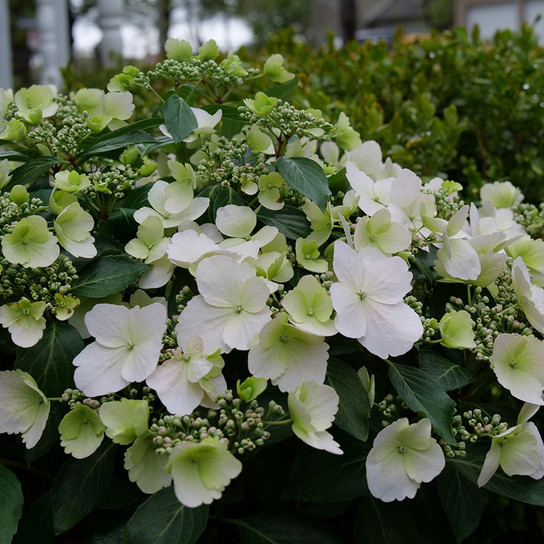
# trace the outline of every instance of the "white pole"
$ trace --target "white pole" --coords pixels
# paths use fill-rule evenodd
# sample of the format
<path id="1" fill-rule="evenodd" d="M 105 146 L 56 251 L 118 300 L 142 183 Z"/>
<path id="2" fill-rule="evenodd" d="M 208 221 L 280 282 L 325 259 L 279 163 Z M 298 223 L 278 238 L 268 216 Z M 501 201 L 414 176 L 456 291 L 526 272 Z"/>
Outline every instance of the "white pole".
<path id="1" fill-rule="evenodd" d="M 59 31 L 57 18 L 58 12 L 55 0 L 36 0 L 37 4 L 37 12 L 36 16 L 40 42 L 40 52 L 43 62 L 40 79 L 40 84 L 53 84 L 59 87 L 62 85 L 62 77 L 60 71 L 60 67 L 58 51 L 58 35 Z"/>
<path id="2" fill-rule="evenodd" d="M 69 19 L 68 0 L 56 0 L 57 18 L 57 35 L 58 43 L 57 47 L 58 55 L 58 62 L 60 67 L 66 67 L 69 62 L 71 54 L 71 41 L 70 36 L 71 32 Z"/>
<path id="3" fill-rule="evenodd" d="M 123 44 L 121 32 L 121 25 L 123 21 L 123 0 L 98 0 L 97 6 L 99 14 L 98 19 L 99 26 L 103 33 L 103 37 L 98 47 L 99 55 L 102 66 L 110 68 L 117 66 L 119 59 L 122 59 Z"/>
<path id="4" fill-rule="evenodd" d="M 12 52 L 11 43 L 10 20 L 7 0 L 0 0 L 0 88 L 8 89 L 13 87 L 12 70 Z"/>

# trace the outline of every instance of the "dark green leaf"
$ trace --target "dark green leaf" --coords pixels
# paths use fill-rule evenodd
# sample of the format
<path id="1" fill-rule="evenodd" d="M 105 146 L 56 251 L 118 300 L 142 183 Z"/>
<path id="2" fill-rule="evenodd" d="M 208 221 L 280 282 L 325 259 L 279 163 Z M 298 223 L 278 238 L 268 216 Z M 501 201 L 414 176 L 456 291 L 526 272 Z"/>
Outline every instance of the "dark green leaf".
<path id="1" fill-rule="evenodd" d="M 528 476 L 508 476 L 499 468 L 495 474 L 491 479 L 483 488 L 494 493 L 527 503 L 540 506 L 544 506 L 544 479 L 535 480 Z M 482 467 L 485 456 L 490 447 L 490 441 L 484 441 L 481 443 L 477 443 L 468 448 L 466 457 L 456 457 L 450 461 L 454 468 L 460 472 L 473 483 L 476 483 Z"/>
<path id="2" fill-rule="evenodd" d="M 213 115 L 217 110 L 222 109 L 221 137 L 222 136 L 230 139 L 241 132 L 242 128 L 248 124 L 247 120 L 240 117 L 237 105 L 225 104 L 217 105 L 219 104 L 210 104 L 203 107 L 204 110 Z"/>
<path id="3" fill-rule="evenodd" d="M 299 454 L 293 466 L 293 472 L 287 493 L 291 497 L 311 502 L 327 503 L 351 499 L 368 494 L 365 465 L 367 455 L 370 450 L 370 445 L 354 442 L 349 444 L 342 444 L 343 455 L 338 456 L 325 452 L 308 449 Z"/>
<path id="4" fill-rule="evenodd" d="M 90 157 L 96 155 L 108 153 L 112 151 L 119 150 L 136 144 L 147 143 L 154 143 L 156 139 L 145 131 L 133 129 L 129 131 L 125 131 L 120 134 L 116 131 L 111 132 L 91 145 L 78 157 L 78 161 L 82 162 L 86 160 Z"/>
<path id="5" fill-rule="evenodd" d="M 19 524 L 17 532 L 12 544 L 27 544 L 31 543 L 48 544 L 55 542 L 55 536 L 53 528 L 50 499 L 50 494 L 49 492 L 37 499 L 27 508 Z"/>
<path id="6" fill-rule="evenodd" d="M 242 197 L 231 187 L 223 188 L 218 185 L 212 187 L 209 191 L 203 192 L 198 196 L 207 196 L 210 200 L 210 205 L 208 211 L 210 221 L 215 222 L 218 209 L 227 205 L 233 205 L 244 206 L 245 203 Z"/>
<path id="7" fill-rule="evenodd" d="M 7 152 L 5 153 L 0 153 L 0 161 L 3 160 L 7 159 L 11 161 L 20 162 L 26 162 L 30 160 L 32 158 L 29 156 L 21 153 L 15 152 Z"/>
<path id="8" fill-rule="evenodd" d="M 450 444 L 457 444 L 456 440 L 452 433 L 451 428 L 455 406 L 455 402 L 446 394 L 436 380 L 421 370 L 405 365 L 390 362 L 388 374 L 392 384 L 398 393 L 412 410 L 425 414 L 430 420 L 435 430 Z"/>
<path id="9" fill-rule="evenodd" d="M 48 396 L 60 396 L 66 388 L 73 386 L 72 378 L 73 372 L 72 360 L 83 349 L 84 344 L 77 330 L 66 322 L 55 321 L 47 325 L 42 338 L 36 345 L 26 349 L 18 348 L 15 367 L 29 373 L 36 381 L 41 390 Z"/>
<path id="10" fill-rule="evenodd" d="M 314 202 L 323 210 L 325 209 L 331 194 L 326 176 L 321 166 L 314 161 L 305 157 L 295 157 L 291 158 L 281 157 L 276 161 L 276 167 L 278 171 L 284 178 L 286 182 L 289 186 Z"/>
<path id="11" fill-rule="evenodd" d="M 455 536 L 457 544 L 459 543 L 476 529 L 480 521 L 482 510 L 482 494 L 479 488 L 456 470 L 448 463 L 445 469 L 439 476 L 437 480 L 440 500 L 445 511 L 448 517 L 450 526 Z"/>
<path id="12" fill-rule="evenodd" d="M 92 511 L 100 494 L 109 484 L 112 475 L 114 460 L 114 444 L 107 441 L 91 456 L 81 460 L 70 460 L 63 465 L 56 479 L 51 492 L 52 515 L 55 534 L 61 534 L 74 526 Z"/>
<path id="13" fill-rule="evenodd" d="M 264 91 L 267 96 L 280 98 L 282 100 L 287 101 L 291 100 L 300 80 L 298 78 L 294 78 L 284 83 L 278 84 L 268 88 Z"/>
<path id="14" fill-rule="evenodd" d="M 370 406 L 367 392 L 357 374 L 351 367 L 339 360 L 331 359 L 328 364 L 327 371 L 327 383 L 334 388 L 339 396 L 339 408 L 334 421 L 336 425 L 359 440 L 364 441 L 368 438 L 369 428 Z"/>
<path id="15" fill-rule="evenodd" d="M 195 116 L 190 107 L 183 98 L 173 94 L 166 100 L 161 109 L 166 127 L 172 136 L 175 143 L 179 142 L 188 136 L 199 126 Z"/>
<path id="16" fill-rule="evenodd" d="M 108 142 L 112 137 L 117 138 L 130 133 L 145 131 L 149 129 L 158 127 L 161 124 L 162 120 L 155 118 L 151 118 L 147 119 L 143 119 L 120 128 L 114 131 L 106 128 L 101 132 L 90 136 L 84 139 L 81 146 L 83 152 L 86 154 L 86 152 L 99 147 L 101 142 Z"/>
<path id="17" fill-rule="evenodd" d="M 11 180 L 3 189 L 3 191 L 9 191 L 14 186 L 18 184 L 23 184 L 28 187 L 35 181 L 44 175 L 50 170 L 52 166 L 56 165 L 62 162 L 62 159 L 57 157 L 43 156 L 32 159 L 14 170 L 13 169 Z"/>
<path id="18" fill-rule="evenodd" d="M 473 378 L 473 373 L 469 370 L 453 362 L 430 350 L 425 350 L 419 353 L 419 360 L 421 369 L 436 380 L 445 391 L 458 389 L 470 383 Z"/>
<path id="19" fill-rule="evenodd" d="M 147 197 L 150 190 L 150 185 L 146 185 L 134 189 L 129 192 L 126 197 L 118 201 L 118 208 L 138 209 L 144 206 L 149 205 Z"/>
<path id="20" fill-rule="evenodd" d="M 277 211 L 261 208 L 257 215 L 258 219 L 266 225 L 274 226 L 289 239 L 294 240 L 300 237 L 305 238 L 311 233 L 311 228 L 306 216 L 302 210 L 293 206 L 286 205 L 281 210 Z"/>
<path id="21" fill-rule="evenodd" d="M 173 486 L 161 490 L 150 497 L 138 508 L 127 524 L 126 536 L 128 544 L 194 544 L 205 529 L 208 517 L 208 506 L 203 506 L 196 508 L 188 508 L 182 505 L 175 496 Z"/>
<path id="22" fill-rule="evenodd" d="M 107 255 L 92 262 L 83 270 L 77 283 L 73 288 L 72 293 L 78 296 L 83 296 L 91 298 L 99 298 L 120 292 L 137 280 L 141 275 L 149 266 L 129 257 L 125 255 Z"/>
<path id="23" fill-rule="evenodd" d="M 421 544 L 420 536 L 415 523 L 403 502 L 397 502 L 385 503 L 370 496 L 363 498 L 355 515 L 354 542 L 369 544 Z"/>
<path id="24" fill-rule="evenodd" d="M 325 525 L 320 524 L 317 520 L 310 519 L 290 512 L 282 513 L 266 512 L 242 519 L 232 520 L 239 528 L 244 544 L 341 544 L 340 539 Z"/>
<path id="25" fill-rule="evenodd" d="M 0 464 L 0 544 L 11 544 L 14 533 L 16 533 L 19 520 L 22 514 L 23 496 L 21 489 L 21 485 L 16 476 L 8 469 Z"/>

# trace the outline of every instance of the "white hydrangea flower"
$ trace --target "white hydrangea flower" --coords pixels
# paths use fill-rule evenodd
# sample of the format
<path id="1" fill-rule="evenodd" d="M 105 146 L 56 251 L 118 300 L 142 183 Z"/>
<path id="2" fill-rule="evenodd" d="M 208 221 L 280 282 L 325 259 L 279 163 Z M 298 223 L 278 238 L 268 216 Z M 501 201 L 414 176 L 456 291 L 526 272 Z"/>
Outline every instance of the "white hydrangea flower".
<path id="1" fill-rule="evenodd" d="M 205 352 L 201 337 L 184 338 L 183 327 L 178 324 L 176 328 L 177 337 L 180 348 L 176 349 L 173 357 L 162 363 L 146 380 L 147 385 L 156 391 L 161 401 L 171 413 L 181 415 L 190 414 L 207 397 L 215 397 L 224 393 L 227 388 L 226 382 L 221 373 L 224 364 L 219 347 L 212 352 Z M 213 404 L 213 400 L 210 398 L 205 404 Z"/>
<path id="2" fill-rule="evenodd" d="M 263 327 L 258 337 L 255 337 L 248 355 L 248 368 L 252 375 L 272 380 L 273 384 L 278 386 L 281 391 L 294 391 L 302 382 L 309 381 L 323 383 L 325 379 L 329 346 L 324 342 L 324 338 L 304 331 L 288 323 L 288 316 L 284 313 L 280 313 Z"/>
<path id="3" fill-rule="evenodd" d="M 90 334 L 95 337 L 96 341 L 88 345 L 72 360 L 76 368 L 74 378 L 77 387 L 90 397 L 116 392 L 133 382 L 140 382 L 146 379 L 156 368 L 162 346 L 162 336 L 166 329 L 166 309 L 161 303 L 154 303 L 142 308 L 136 307 L 129 309 L 123 306 L 108 304 L 99 304 L 86 314 L 85 323 Z"/>
<path id="4" fill-rule="evenodd" d="M 333 269 L 339 281 L 333 284 L 330 289 L 333 305 L 336 311 L 335 326 L 341 334 L 350 338 L 355 338 L 372 353 L 384 359 L 406 353 L 421 336 L 424 330 L 417 313 L 404 303 L 403 298 L 411 289 L 412 276 L 405 262 L 399 257 L 389 257 L 374 248 L 364 248 L 358 253 L 342 241 L 335 242 Z"/>
<path id="5" fill-rule="evenodd" d="M 191 299 L 179 317 L 179 325 L 185 337 L 199 336 L 203 339 L 204 351 L 210 353 L 219 347 L 223 353 L 232 349 L 249 350 L 249 342 L 254 334 L 258 333 L 270 319 L 271 312 L 266 303 L 270 294 L 267 283 L 256 275 L 256 271 L 246 263 L 238 263 L 226 255 L 213 255 L 202 260 L 196 271 L 196 279 L 200 295 Z"/>
<path id="6" fill-rule="evenodd" d="M 371 494 L 385 502 L 390 502 L 414 497 L 422 482 L 429 482 L 437 476 L 445 468 L 445 458 L 442 449 L 431 436 L 431 424 L 429 419 L 425 418 L 414 424 L 409 424 L 408 418 L 401 418 L 379 432 L 373 443 L 373 447 L 367 457 L 366 466 L 368 486 Z"/>
<path id="7" fill-rule="evenodd" d="M 492 437 L 491 447 L 487 454 L 477 482 L 479 487 L 485 486 L 500 466 L 508 476 L 519 475 L 525 475 L 530 476 L 534 479 L 541 479 L 544 475 L 544 445 L 538 429 L 534 423 L 528 420 L 538 411 L 539 407 L 531 404 L 525 404 L 519 414 L 517 425 L 499 434 Z"/>
<path id="8" fill-rule="evenodd" d="M 544 289 L 532 284 L 529 272 L 522 258 L 518 256 L 515 260 L 512 267 L 512 284 L 518 302 L 530 324 L 541 333 L 544 334 Z"/>
<path id="9" fill-rule="evenodd" d="M 175 447 L 170 454 L 166 469 L 171 473 L 174 484 L 174 490 L 177 498 L 185 506 L 194 508 L 204 504 L 208 504 L 221 497 L 222 493 L 231 480 L 237 477 L 242 469 L 242 463 L 229 452 L 225 443 L 216 438 L 207 438 L 197 443 L 185 441 Z"/>
<path id="10" fill-rule="evenodd" d="M 39 441 L 46 425 L 50 410 L 50 402 L 38 387 L 32 376 L 18 369 L 17 370 L 0 372 L 0 413 L 0 433 L 6 433 L 10 434 L 21 433 L 23 442 L 28 449 L 33 448 Z"/>
<path id="11" fill-rule="evenodd" d="M 500 384 L 510 391 L 515 398 L 537 405 L 544 405 L 544 364 L 542 356 L 543 350 L 543 342 L 532 336 L 522 336 L 514 334 L 501 334 L 494 340 L 493 351 L 490 360 L 491 367 L 495 373 Z"/>
<path id="12" fill-rule="evenodd" d="M 295 390 L 288 395 L 288 403 L 289 411 L 292 422 L 292 429 L 296 436 L 304 442 L 314 448 L 326 451 L 333 454 L 343 454 L 342 450 L 331 434 L 326 431 L 332 424 L 339 405 L 339 396 L 332 387 L 310 381 L 301 383 Z"/>

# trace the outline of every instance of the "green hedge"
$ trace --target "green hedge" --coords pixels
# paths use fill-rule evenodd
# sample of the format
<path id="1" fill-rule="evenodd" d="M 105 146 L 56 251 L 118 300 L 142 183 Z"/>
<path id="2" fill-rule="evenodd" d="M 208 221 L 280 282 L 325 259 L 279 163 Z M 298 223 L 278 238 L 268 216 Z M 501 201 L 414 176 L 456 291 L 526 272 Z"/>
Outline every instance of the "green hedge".
<path id="1" fill-rule="evenodd" d="M 318 50 L 296 41 L 293 31 L 286 31 L 275 37 L 260 51 L 245 51 L 246 56 L 264 58 L 273 52 L 283 54 L 288 69 L 298 69 L 301 82 L 296 97 L 300 105 L 320 108 L 334 119 L 343 110 L 364 139 L 375 139 L 381 144 L 384 154 L 425 176 L 440 173 L 463 184 L 474 197 L 483 182 L 508 179 L 520 187 L 529 201 L 540 202 L 544 195 L 544 188 L 541 182 L 544 172 L 544 49 L 538 45 L 537 36 L 529 26 L 524 26 L 520 34 L 507 30 L 497 33 L 491 41 L 482 41 L 476 30 L 471 36 L 462 28 L 441 34 L 434 34 L 410 43 L 399 33 L 390 47 L 385 42 L 360 44 L 353 42 L 340 49 L 334 47 L 331 40 Z"/>

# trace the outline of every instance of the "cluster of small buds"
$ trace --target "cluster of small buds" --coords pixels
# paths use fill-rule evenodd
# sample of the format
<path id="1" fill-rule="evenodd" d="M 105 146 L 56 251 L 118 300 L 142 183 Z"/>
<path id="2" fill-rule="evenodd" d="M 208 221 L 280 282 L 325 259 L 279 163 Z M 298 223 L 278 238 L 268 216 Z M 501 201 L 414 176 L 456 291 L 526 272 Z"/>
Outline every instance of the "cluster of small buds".
<path id="1" fill-rule="evenodd" d="M 527 203 L 520 203 L 513 209 L 514 215 L 514 220 L 523 226 L 528 234 L 534 239 L 544 239 L 544 205 L 542 204 L 537 208 L 535 205 Z"/>
<path id="2" fill-rule="evenodd" d="M 481 287 L 474 287 L 471 303 L 467 304 L 460 298 L 452 296 L 446 306 L 446 311 L 465 309 L 470 314 L 475 324 L 474 330 L 476 347 L 474 351 L 477 360 L 487 361 L 491 355 L 495 338 L 501 333 L 515 333 L 523 335 L 533 334 L 533 330 L 525 320 L 517 305 L 515 294 L 511 285 L 510 271 L 506 271 L 495 281 L 498 288 L 493 305 L 490 299 Z"/>
<path id="3" fill-rule="evenodd" d="M 165 350 L 170 350 L 175 348 L 178 346 L 177 339 L 177 334 L 175 330 L 177 323 L 177 319 L 172 318 L 168 318 L 166 321 L 167 328 L 164 334 L 162 339 L 163 345 Z"/>
<path id="4" fill-rule="evenodd" d="M 198 442 L 207 438 L 217 438 L 228 443 L 228 439 L 224 437 L 222 430 L 210 424 L 209 419 L 200 417 L 199 412 L 195 411 L 190 415 L 181 416 L 173 415 L 166 415 L 160 418 L 153 418 L 150 432 L 153 436 L 153 445 L 158 454 L 170 454 L 174 447 L 184 441 Z"/>
<path id="5" fill-rule="evenodd" d="M 443 440 L 440 440 L 439 443 L 443 450 L 446 457 L 450 458 L 459 457 L 466 457 L 466 443 L 462 441 L 457 443 L 454 447 L 448 444 Z"/>
<path id="6" fill-rule="evenodd" d="M 153 404 L 156 400 L 156 396 L 152 390 L 149 387 L 144 385 L 144 386 L 139 388 L 133 387 L 128 391 L 128 395 L 131 400 L 144 400 L 148 402 L 149 408 L 150 413 L 153 413 Z"/>
<path id="7" fill-rule="evenodd" d="M 241 85 L 244 81 L 242 77 L 230 73 L 224 68 L 211 59 L 203 60 L 197 57 L 193 57 L 189 60 L 185 61 L 180 61 L 173 59 L 167 59 L 157 64 L 153 70 L 147 72 L 145 77 L 146 83 L 153 79 L 166 79 L 171 81 L 176 87 L 185 83 L 207 81 L 215 85 L 223 85 L 229 87 L 237 86 Z"/>
<path id="8" fill-rule="evenodd" d="M 392 421 L 397 419 L 400 417 L 400 413 L 408 409 L 408 407 L 402 398 L 399 396 L 394 397 L 392 394 L 387 394 L 385 398 L 381 402 L 377 403 L 377 407 L 386 419 L 381 422 L 384 427 L 388 426 Z"/>
<path id="9" fill-rule="evenodd" d="M 184 286 L 178 293 L 175 297 L 175 301 L 177 306 L 177 313 L 180 314 L 184 309 L 187 303 L 194 295 L 189 286 Z"/>
<path id="10" fill-rule="evenodd" d="M 279 129 L 282 135 L 289 138 L 296 135 L 300 138 L 307 137 L 321 141 L 326 141 L 331 139 L 334 131 L 334 126 L 326 121 L 319 119 L 310 111 L 304 110 L 300 110 L 288 103 L 278 99 L 273 109 L 266 116 L 258 116 L 246 106 L 239 106 L 238 110 L 241 118 L 246 119 L 251 124 L 256 124 L 267 128 L 271 127 Z M 324 133 L 317 138 L 314 133 L 316 129 L 321 129 Z"/>
<path id="11" fill-rule="evenodd" d="M 435 198 L 435 202 L 437 210 L 437 216 L 446 220 L 451 219 L 465 204 L 463 200 L 461 200 L 459 196 L 452 196 L 441 188 L 437 191 L 432 193 Z"/>
<path id="12" fill-rule="evenodd" d="M 208 155 L 208 159 L 202 159 L 197 169 L 197 178 L 206 185 L 216 183 L 224 187 L 228 187 L 232 184 L 243 186 L 250 183 L 258 183 L 260 176 L 268 172 L 265 162 L 265 154 L 253 151 L 249 145 L 236 139 L 229 140 L 221 136 L 216 142 L 202 145 L 202 149 Z"/>
<path id="13" fill-rule="evenodd" d="M 12 193 L 5 192 L 0 197 L 0 237 L 4 234 L 11 232 L 17 222 L 24 217 L 34 214 L 41 209 L 44 205 L 42 200 L 38 198 L 27 199 L 22 202 L 14 201 Z"/>
<path id="14" fill-rule="evenodd" d="M 280 419 L 286 414 L 282 407 L 271 401 L 266 415 L 264 408 L 260 406 L 256 400 L 246 403 L 241 399 L 234 396 L 231 391 L 227 390 L 224 395 L 219 396 L 216 400 L 218 408 L 208 410 L 205 417 L 200 414 L 200 410 L 196 410 L 190 415 L 181 416 L 173 415 L 166 415 L 160 418 L 153 418 L 150 431 L 153 436 L 153 444 L 158 454 L 169 454 L 176 445 L 184 441 L 198 442 L 207 438 L 216 438 L 224 441 L 232 452 L 240 455 L 263 445 L 270 435 L 266 428 L 267 422 Z"/>
<path id="15" fill-rule="evenodd" d="M 91 184 L 80 192 L 84 195 L 91 198 L 97 199 L 97 194 L 113 195 L 114 199 L 123 199 L 134 187 L 136 182 L 141 178 L 141 174 L 138 169 L 133 168 L 129 165 L 117 165 L 110 162 L 110 167 L 105 170 L 96 171 L 88 174 Z"/>
<path id="16" fill-rule="evenodd" d="M 315 277 L 322 285 L 327 291 L 328 294 L 329 292 L 331 287 L 334 282 L 334 273 L 330 270 L 322 274 L 316 274 Z"/>
<path id="17" fill-rule="evenodd" d="M 95 399 L 87 397 L 83 392 L 78 389 L 67 388 L 61 396 L 61 402 L 67 403 L 71 410 L 82 404 L 96 411 L 100 406 L 101 402 Z"/>
<path id="18" fill-rule="evenodd" d="M 498 413 L 490 417 L 482 414 L 481 409 L 477 408 L 476 409 L 467 411 L 463 413 L 463 417 L 467 420 L 468 427 L 472 428 L 472 433 L 465 428 L 465 432 L 461 435 L 462 440 L 466 442 L 476 442 L 480 436 L 493 436 L 505 432 L 508 428 L 508 424 L 505 422 L 501 422 L 501 417 Z"/>
<path id="19" fill-rule="evenodd" d="M 421 317 L 421 320 L 424 330 L 422 338 L 424 342 L 428 342 L 432 341 L 434 336 L 439 332 L 439 325 L 437 319 L 433 318 L 429 318 Z"/>
<path id="20" fill-rule="evenodd" d="M 68 256 L 64 254 L 60 254 L 56 261 L 51 266 L 38 269 L 26 268 L 20 265 L 10 263 L 4 259 L 0 261 L 2 272 L 0 283 L 0 300 L 11 302 L 24 296 L 33 301 L 43 301 L 49 305 L 48 309 L 56 306 L 55 295 L 67 295 L 78 278 L 77 272 Z"/>

